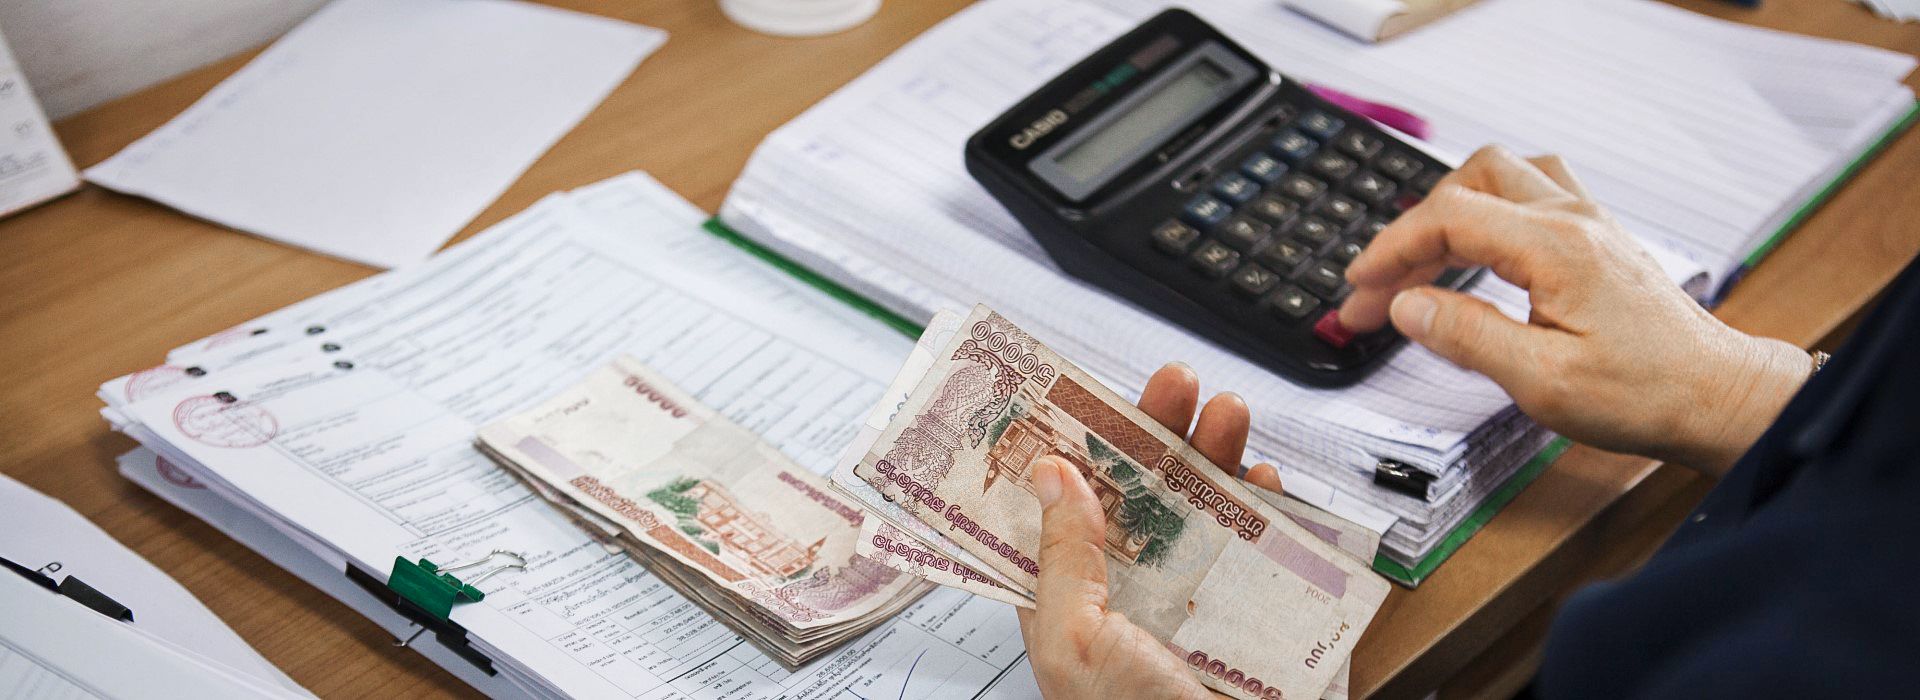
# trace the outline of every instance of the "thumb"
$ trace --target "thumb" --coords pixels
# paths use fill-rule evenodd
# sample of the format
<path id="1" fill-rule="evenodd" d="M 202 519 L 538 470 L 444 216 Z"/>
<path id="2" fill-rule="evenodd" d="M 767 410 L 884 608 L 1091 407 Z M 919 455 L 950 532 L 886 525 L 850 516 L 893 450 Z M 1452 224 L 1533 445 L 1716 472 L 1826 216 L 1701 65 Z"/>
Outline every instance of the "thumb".
<path id="1" fill-rule="evenodd" d="M 1506 316 L 1488 302 L 1464 293 L 1430 287 L 1406 289 L 1394 297 L 1389 312 L 1393 324 L 1402 334 L 1462 368 L 1484 374 L 1513 394 L 1519 386 L 1532 380 L 1534 367 L 1530 359 L 1541 346 L 1557 341 L 1553 331 L 1525 324 Z"/>
<path id="2" fill-rule="evenodd" d="M 1036 615 L 1044 626 L 1069 622 L 1069 616 L 1103 612 L 1107 598 L 1107 569 L 1102 545 L 1105 535 L 1105 522 L 1097 501 L 1077 469 L 1060 457 L 1048 456 L 1035 461 L 1032 471 L 1035 492 L 1042 505 L 1042 529 L 1038 563 L 1040 571 L 1035 592 Z"/>

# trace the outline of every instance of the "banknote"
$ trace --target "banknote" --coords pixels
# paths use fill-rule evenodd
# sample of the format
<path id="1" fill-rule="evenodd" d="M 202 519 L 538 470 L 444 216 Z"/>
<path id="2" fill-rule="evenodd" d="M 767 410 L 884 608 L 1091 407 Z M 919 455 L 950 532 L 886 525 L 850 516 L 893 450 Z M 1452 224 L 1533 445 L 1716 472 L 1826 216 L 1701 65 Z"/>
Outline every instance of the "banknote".
<path id="1" fill-rule="evenodd" d="M 1032 493 L 1030 466 L 1042 455 L 1061 458 L 1081 471 L 1105 515 L 1110 606 L 1162 641 L 1210 688 L 1243 698 L 1316 698 L 1329 687 L 1387 594 L 1388 585 L 1360 560 L 1327 543 L 1200 455 L 1184 441 L 1006 319 L 984 307 L 976 307 L 934 355 L 935 360 L 855 467 L 855 475 L 886 499 L 1029 591 L 1039 574 L 1040 508 Z"/>
<path id="2" fill-rule="evenodd" d="M 856 551 L 884 565 L 935 584 L 959 589 L 1008 604 L 1029 608 L 1033 607 L 1033 597 L 1006 589 L 980 570 L 948 557 L 941 549 L 897 528 L 882 518 L 874 517 L 863 523 L 860 542 Z"/>
<path id="3" fill-rule="evenodd" d="M 480 429 L 477 442 L 484 451 L 537 486 L 535 490 L 592 531 L 609 532 L 654 573 L 783 660 L 797 664 L 878 623 L 932 587 L 856 552 L 866 512 L 838 495 L 825 480 L 793 462 L 773 446 L 703 405 L 633 358 L 621 357 L 533 409 Z"/>
<path id="4" fill-rule="evenodd" d="M 841 493 L 955 563 L 986 575 L 999 590 L 1010 591 L 1027 607 L 1031 607 L 1032 591 L 1000 574 L 971 552 L 950 542 L 936 530 L 908 514 L 898 505 L 856 475 L 855 468 L 909 397 L 914 388 L 935 363 L 935 354 L 966 318 L 962 314 L 942 310 L 930 321 L 900 369 L 845 449 L 830 476 L 831 485 Z M 939 584 L 947 581 L 933 579 Z"/>

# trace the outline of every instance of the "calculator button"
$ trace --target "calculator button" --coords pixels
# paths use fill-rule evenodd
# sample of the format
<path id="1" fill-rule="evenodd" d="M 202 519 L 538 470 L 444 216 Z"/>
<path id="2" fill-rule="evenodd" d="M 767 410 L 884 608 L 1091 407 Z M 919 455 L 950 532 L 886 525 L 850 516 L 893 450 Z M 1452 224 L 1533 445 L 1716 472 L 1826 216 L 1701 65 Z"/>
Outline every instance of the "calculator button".
<path id="1" fill-rule="evenodd" d="M 1248 210 L 1272 224 L 1281 225 L 1292 219 L 1299 211 L 1301 207 L 1298 203 L 1273 194 L 1268 194 L 1256 200 L 1248 206 Z"/>
<path id="2" fill-rule="evenodd" d="M 1309 161 L 1308 168 L 1318 174 L 1334 180 L 1343 179 L 1352 174 L 1359 165 L 1353 160 L 1330 151 L 1324 151 L 1317 154 Z"/>
<path id="3" fill-rule="evenodd" d="M 1288 169 L 1287 165 L 1267 153 L 1255 153 L 1242 163 L 1240 170 L 1246 176 L 1263 185 L 1270 185 L 1285 175 Z"/>
<path id="4" fill-rule="evenodd" d="M 1265 243 L 1271 230 L 1270 224 L 1243 214 L 1232 218 L 1216 229 L 1215 233 L 1221 241 L 1230 247 L 1244 252 L 1252 250 Z"/>
<path id="5" fill-rule="evenodd" d="M 1312 110 L 1302 115 L 1294 124 L 1296 128 L 1319 141 L 1325 141 L 1334 137 L 1345 125 L 1343 120 L 1319 110 Z"/>
<path id="6" fill-rule="evenodd" d="M 1271 268 L 1283 271 L 1293 270 L 1310 258 L 1314 248 L 1295 240 L 1285 239 L 1276 242 L 1259 253 L 1259 261 Z"/>
<path id="7" fill-rule="evenodd" d="M 1241 175 L 1233 174 L 1226 176 L 1215 182 L 1212 190 L 1213 194 L 1232 205 L 1238 205 L 1243 204 L 1260 193 L 1260 186 L 1250 179 Z"/>
<path id="8" fill-rule="evenodd" d="M 1316 337 L 1327 344 L 1336 348 L 1344 348 L 1352 341 L 1354 334 L 1339 322 L 1338 309 L 1330 309 L 1313 325 L 1313 332 Z"/>
<path id="9" fill-rule="evenodd" d="M 1413 179 L 1410 184 L 1412 190 L 1423 194 L 1430 193 L 1431 191 L 1445 175 L 1443 171 L 1435 170 L 1418 176 Z"/>
<path id="10" fill-rule="evenodd" d="M 1181 213 L 1182 218 L 1191 224 L 1203 230 L 1208 230 L 1225 220 L 1231 213 L 1231 207 L 1224 203 L 1210 196 L 1200 195 L 1187 204 Z"/>
<path id="11" fill-rule="evenodd" d="M 1324 261 L 1311 264 L 1301 276 L 1299 280 L 1302 285 L 1313 291 L 1329 297 L 1336 295 L 1345 284 L 1344 273 L 1344 267 L 1336 263 Z"/>
<path id="12" fill-rule="evenodd" d="M 1340 234 L 1337 226 L 1323 218 L 1316 216 L 1309 216 L 1302 219 L 1289 231 L 1308 242 L 1316 249 L 1334 240 Z"/>
<path id="13" fill-rule="evenodd" d="M 1357 130 L 1349 130 L 1335 140 L 1336 149 L 1363 161 L 1373 157 L 1383 148 L 1384 142 L 1379 138 Z"/>
<path id="14" fill-rule="evenodd" d="M 1343 229 L 1362 218 L 1366 213 L 1366 206 L 1346 196 L 1335 196 L 1328 199 L 1319 206 L 1316 212 L 1333 221 Z"/>
<path id="15" fill-rule="evenodd" d="M 1348 191 L 1358 198 L 1373 205 L 1378 206 L 1387 201 L 1395 193 L 1397 186 L 1392 180 L 1383 175 L 1372 172 L 1363 172 L 1348 181 L 1347 186 Z"/>
<path id="16" fill-rule="evenodd" d="M 1287 319 L 1296 320 L 1305 318 L 1320 306 L 1320 300 L 1297 286 L 1289 284 L 1280 287 L 1269 299 L 1270 307 L 1276 315 Z"/>
<path id="17" fill-rule="evenodd" d="M 1400 181 L 1407 181 L 1420 173 L 1423 168 L 1423 164 L 1419 160 L 1408 154 L 1402 152 L 1394 151 L 1382 155 L 1373 162 L 1373 167 L 1390 177 Z"/>
<path id="18" fill-rule="evenodd" d="M 1283 194 L 1296 200 L 1304 202 L 1310 202 L 1320 197 L 1326 190 L 1326 185 L 1321 181 L 1296 173 L 1284 177 L 1276 186 L 1277 190 Z"/>
<path id="19" fill-rule="evenodd" d="M 1363 240 L 1357 237 L 1350 237 L 1343 240 L 1327 252 L 1327 258 L 1343 265 L 1350 263 L 1364 250 L 1365 244 Z"/>
<path id="20" fill-rule="evenodd" d="M 1225 276 L 1237 267 L 1240 257 L 1239 253 L 1216 241 L 1208 241 L 1200 246 L 1190 258 L 1193 267 L 1208 277 L 1217 278 Z"/>
<path id="21" fill-rule="evenodd" d="M 1366 219 L 1356 228 L 1355 233 L 1365 240 L 1370 241 L 1386 228 L 1389 224 L 1389 220 L 1375 216 Z"/>
<path id="22" fill-rule="evenodd" d="M 1169 255 L 1180 256 L 1185 254 L 1200 235 L 1198 231 L 1189 226 L 1178 221 L 1169 220 L 1154 229 L 1151 234 L 1155 247 Z"/>
<path id="23" fill-rule="evenodd" d="M 1230 282 L 1235 291 L 1247 296 L 1256 298 L 1269 291 L 1281 281 L 1279 275 L 1257 264 L 1248 264 L 1241 267 L 1231 275 Z"/>
<path id="24" fill-rule="evenodd" d="M 1318 150 L 1319 144 L 1312 139 L 1293 129 L 1287 129 L 1280 132 L 1273 140 L 1270 145 L 1270 149 L 1274 155 L 1289 163 L 1297 165 L 1302 162 Z"/>

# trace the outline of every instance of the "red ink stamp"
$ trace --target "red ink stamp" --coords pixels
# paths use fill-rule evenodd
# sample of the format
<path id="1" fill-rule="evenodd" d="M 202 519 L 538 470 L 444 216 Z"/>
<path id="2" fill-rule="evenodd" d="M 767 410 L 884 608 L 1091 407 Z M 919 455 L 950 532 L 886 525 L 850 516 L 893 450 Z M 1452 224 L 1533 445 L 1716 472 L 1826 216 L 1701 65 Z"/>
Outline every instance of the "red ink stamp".
<path id="1" fill-rule="evenodd" d="M 277 436 L 279 426 L 276 418 L 262 407 L 246 402 L 206 395 L 188 398 L 177 405 L 173 412 L 173 419 L 178 430 L 186 436 L 209 446 L 229 448 L 247 448 L 265 444 Z"/>
<path id="2" fill-rule="evenodd" d="M 163 457 L 156 456 L 156 471 L 165 481 L 184 488 L 205 489 L 206 487 L 195 479 L 187 472 Z"/>
<path id="3" fill-rule="evenodd" d="M 161 365 L 134 373 L 128 380 L 124 388 L 124 392 L 129 402 L 135 402 L 160 390 L 178 383 L 186 379 L 190 376 L 185 368 L 171 365 Z"/>

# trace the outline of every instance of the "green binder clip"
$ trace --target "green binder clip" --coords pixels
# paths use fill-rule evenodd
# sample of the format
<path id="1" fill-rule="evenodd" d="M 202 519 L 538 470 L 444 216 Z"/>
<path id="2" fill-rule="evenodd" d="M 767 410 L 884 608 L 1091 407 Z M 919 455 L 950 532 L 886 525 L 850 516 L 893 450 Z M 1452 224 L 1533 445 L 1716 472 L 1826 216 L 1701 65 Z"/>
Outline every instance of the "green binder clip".
<path id="1" fill-rule="evenodd" d="M 525 559 L 519 554 L 502 550 L 494 550 L 484 557 L 468 562 L 441 567 L 424 558 L 415 563 L 403 557 L 396 557 L 392 573 L 387 583 L 387 587 L 439 621 L 446 621 L 455 604 L 481 601 L 486 594 L 475 586 L 490 577 L 507 570 L 527 568 Z M 506 557 L 513 561 L 487 571 L 465 583 L 449 573 L 483 565 L 492 561 L 497 557 Z"/>

